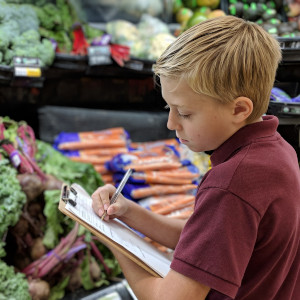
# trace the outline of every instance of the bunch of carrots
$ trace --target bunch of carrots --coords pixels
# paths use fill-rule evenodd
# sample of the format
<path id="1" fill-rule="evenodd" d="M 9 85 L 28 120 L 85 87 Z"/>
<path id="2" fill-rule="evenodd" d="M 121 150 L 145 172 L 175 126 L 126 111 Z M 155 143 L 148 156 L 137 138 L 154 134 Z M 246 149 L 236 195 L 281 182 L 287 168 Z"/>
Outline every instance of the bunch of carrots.
<path id="1" fill-rule="evenodd" d="M 193 211 L 194 197 L 198 182 L 199 176 L 199 171 L 192 163 L 182 162 L 180 155 L 180 145 L 176 139 L 170 139 L 147 142 L 134 143 L 130 141 L 129 135 L 122 126 L 93 132 L 82 132 L 75 134 L 62 133 L 56 142 L 57 149 L 69 156 L 71 160 L 92 164 L 105 182 L 113 184 L 117 186 L 123 175 L 130 168 L 134 170 L 123 191 L 124 195 L 144 205 L 146 203 L 147 208 L 157 213 L 167 215 L 171 217 L 187 219 Z"/>

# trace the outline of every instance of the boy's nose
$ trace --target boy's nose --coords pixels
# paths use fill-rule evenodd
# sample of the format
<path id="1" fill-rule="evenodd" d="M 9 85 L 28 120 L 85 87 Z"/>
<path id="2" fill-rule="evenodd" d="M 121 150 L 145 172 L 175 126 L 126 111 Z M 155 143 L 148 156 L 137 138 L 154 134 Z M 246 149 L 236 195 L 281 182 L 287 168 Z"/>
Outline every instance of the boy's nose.
<path id="1" fill-rule="evenodd" d="M 167 125 L 167 128 L 170 130 L 178 130 L 179 128 L 179 124 L 180 123 L 176 122 L 176 119 L 170 111 L 169 113 Z"/>

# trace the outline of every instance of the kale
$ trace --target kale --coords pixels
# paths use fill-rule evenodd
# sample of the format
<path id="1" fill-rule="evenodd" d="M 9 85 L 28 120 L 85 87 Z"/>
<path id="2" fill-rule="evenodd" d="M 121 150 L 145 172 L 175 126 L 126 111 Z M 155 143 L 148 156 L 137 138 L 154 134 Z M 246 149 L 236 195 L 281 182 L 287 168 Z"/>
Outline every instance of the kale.
<path id="1" fill-rule="evenodd" d="M 11 166 L 10 162 L 6 159 L 2 159 L 0 162 L 0 240 L 3 237 L 9 226 L 14 226 L 18 221 L 22 211 L 22 209 L 27 200 L 25 193 L 21 189 L 20 183 L 17 178 L 17 172 L 15 168 Z M 1 244 L 0 246 L 0 252 L 1 250 Z"/>
<path id="2" fill-rule="evenodd" d="M 20 273 L 15 273 L 13 266 L 9 266 L 2 261 L 0 259 L 0 299 L 18 300 L 21 299 L 26 300 L 30 300 L 31 298 L 29 291 L 28 282 L 24 274 Z"/>

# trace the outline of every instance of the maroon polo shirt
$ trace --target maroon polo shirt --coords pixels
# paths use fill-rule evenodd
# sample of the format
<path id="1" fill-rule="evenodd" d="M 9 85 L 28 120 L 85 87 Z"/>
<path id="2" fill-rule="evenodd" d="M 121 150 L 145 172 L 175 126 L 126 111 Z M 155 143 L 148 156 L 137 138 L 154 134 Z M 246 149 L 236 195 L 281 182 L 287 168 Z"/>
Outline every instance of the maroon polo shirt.
<path id="1" fill-rule="evenodd" d="M 197 192 L 194 212 L 186 224 L 174 253 L 174 258 L 171 265 L 172 269 L 212 288 L 206 299 L 213 300 L 219 299 L 276 300 L 300 300 L 300 176 L 298 159 L 294 149 L 284 140 L 276 130 L 278 126 L 278 119 L 273 116 L 266 116 L 263 121 L 245 126 L 237 132 L 219 147 L 211 156 L 212 168 L 204 177 Z"/>

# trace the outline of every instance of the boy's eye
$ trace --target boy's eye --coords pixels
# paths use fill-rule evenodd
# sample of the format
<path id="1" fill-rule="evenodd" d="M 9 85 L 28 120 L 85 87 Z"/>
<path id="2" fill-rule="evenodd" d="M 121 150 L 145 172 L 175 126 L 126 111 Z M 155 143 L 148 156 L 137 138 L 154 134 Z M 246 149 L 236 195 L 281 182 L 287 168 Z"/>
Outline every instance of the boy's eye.
<path id="1" fill-rule="evenodd" d="M 188 114 L 183 114 L 178 111 L 177 110 L 177 114 L 179 117 L 187 119 L 188 118 L 192 115 Z M 167 104 L 168 105 L 165 105 L 164 109 L 165 109 L 169 110 L 170 108 L 171 107 Z"/>
<path id="2" fill-rule="evenodd" d="M 178 112 L 178 116 L 185 119 L 189 118 L 191 115 L 189 114 L 182 114 Z"/>

